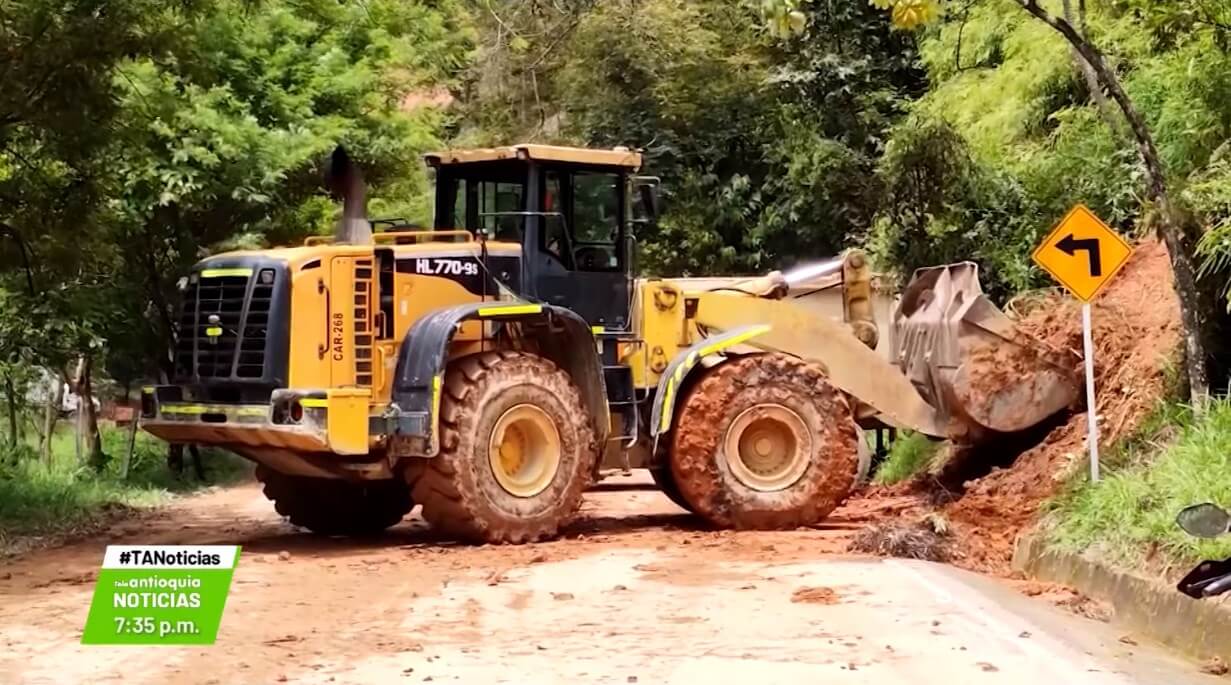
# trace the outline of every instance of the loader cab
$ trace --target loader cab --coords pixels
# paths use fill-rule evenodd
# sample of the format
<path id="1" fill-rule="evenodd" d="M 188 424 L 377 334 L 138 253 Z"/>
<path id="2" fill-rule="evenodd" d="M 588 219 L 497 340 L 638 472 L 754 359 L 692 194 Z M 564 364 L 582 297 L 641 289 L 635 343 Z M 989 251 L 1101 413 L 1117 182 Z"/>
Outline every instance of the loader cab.
<path id="1" fill-rule="evenodd" d="M 631 237 L 633 175 L 640 166 L 640 154 L 626 150 L 596 150 L 535 145 L 521 145 L 504 148 L 429 153 L 426 160 L 436 171 L 435 229 L 466 228 L 482 240 L 518 243 L 522 249 L 520 295 L 529 299 L 570 308 L 592 325 L 620 331 L 629 327 L 633 243 Z"/>

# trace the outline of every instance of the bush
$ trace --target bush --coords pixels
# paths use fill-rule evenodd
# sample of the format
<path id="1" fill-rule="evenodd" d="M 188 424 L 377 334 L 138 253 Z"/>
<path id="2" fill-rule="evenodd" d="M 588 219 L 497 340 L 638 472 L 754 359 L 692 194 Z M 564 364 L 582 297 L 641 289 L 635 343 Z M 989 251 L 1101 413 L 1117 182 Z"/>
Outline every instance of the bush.
<path id="1" fill-rule="evenodd" d="M 0 479 L 0 546 L 14 536 L 37 535 L 74 531 L 121 509 L 150 506 L 166 499 L 167 492 L 118 482 L 112 479 L 98 476 L 85 468 L 73 468 L 61 462 L 51 466 L 27 459 Z"/>
<path id="2" fill-rule="evenodd" d="M 954 127 L 942 120 L 914 117 L 896 129 L 878 170 L 886 197 L 869 240 L 870 251 L 879 264 L 896 269 L 904 281 L 916 268 L 972 260 L 981 264 L 983 289 L 1000 302 L 1019 291 L 1038 285 L 1039 274 L 1029 266 L 1028 254 L 1040 228 L 1036 220 L 1038 209 L 1018 182 L 1011 175 L 986 169 L 974 160 L 967 143 Z"/>
<path id="3" fill-rule="evenodd" d="M 184 478 L 171 473 L 166 466 L 166 443 L 146 433 L 137 433 L 128 479 L 121 479 L 122 458 L 127 448 L 128 429 L 105 427 L 101 431 L 104 450 L 110 458 L 101 472 L 78 464 L 72 430 L 62 430 L 53 435 L 51 463 L 42 462 L 34 448 L 26 444 L 0 447 L 0 551 L 15 536 L 62 534 L 85 529 L 116 514 L 165 502 L 177 493 L 186 493 L 211 484 L 234 482 L 251 473 L 247 462 L 228 452 L 212 449 L 201 450 L 209 482 L 196 481 L 188 467 Z"/>
<path id="4" fill-rule="evenodd" d="M 885 460 L 876 471 L 874 483 L 889 485 L 907 480 L 928 469 L 932 464 L 941 443 L 930 439 L 919 433 L 902 434 L 893 444 Z"/>
<path id="5" fill-rule="evenodd" d="M 20 467 L 23 462 L 34 461 L 37 457 L 37 451 L 31 446 L 25 443 L 11 444 L 5 443 L 0 445 L 0 479 L 11 477 Z"/>

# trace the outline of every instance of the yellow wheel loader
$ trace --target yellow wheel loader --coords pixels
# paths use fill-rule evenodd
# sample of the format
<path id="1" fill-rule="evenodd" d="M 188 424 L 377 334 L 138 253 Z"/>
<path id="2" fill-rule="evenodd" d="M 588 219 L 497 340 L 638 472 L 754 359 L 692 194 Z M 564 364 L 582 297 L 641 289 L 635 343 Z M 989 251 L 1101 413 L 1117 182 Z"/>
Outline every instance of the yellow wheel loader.
<path id="1" fill-rule="evenodd" d="M 655 179 L 637 176 L 642 157 L 635 151 L 520 145 L 428 154 L 436 179 L 434 226 L 367 220 L 362 175 L 340 148 L 331 160 L 330 185 L 344 207 L 335 238 L 313 238 L 298 247 L 220 254 L 198 263 L 184 282 L 173 384 L 143 389 L 144 429 L 171 442 L 219 445 L 255 461 L 267 495 L 291 522 L 327 535 L 372 532 L 395 524 L 418 503 L 430 524 L 464 540 L 517 543 L 550 538 L 577 513 L 584 492 L 604 466 L 648 468 L 668 497 L 720 527 L 771 528 L 816 524 L 845 499 L 858 478 L 862 427 L 896 427 L 972 443 L 1033 426 L 1072 404 L 1080 388 L 1065 360 L 1014 332 L 1011 322 L 982 295 L 973 263 L 921 270 L 905 290 L 888 326 L 888 346 L 875 319 L 869 265 L 858 251 L 785 274 L 707 282 L 633 277 L 634 230 L 656 218 Z M 823 277 L 838 285 L 839 315 L 822 316 L 795 297 L 802 282 Z"/>

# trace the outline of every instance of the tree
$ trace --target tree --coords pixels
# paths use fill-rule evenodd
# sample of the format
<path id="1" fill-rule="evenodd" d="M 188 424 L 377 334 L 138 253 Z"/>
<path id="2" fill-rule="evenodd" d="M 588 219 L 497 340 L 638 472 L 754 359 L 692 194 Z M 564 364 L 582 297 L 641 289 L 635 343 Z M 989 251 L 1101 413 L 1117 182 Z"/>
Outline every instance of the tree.
<path id="1" fill-rule="evenodd" d="M 124 383 L 165 371 L 175 323 L 174 283 L 192 262 L 221 249 L 286 244 L 327 228 L 334 208 L 321 189 L 321 162 L 335 145 L 343 142 L 364 164 L 375 189 L 372 210 L 423 221 L 431 211 L 421 153 L 440 144 L 447 117 L 434 108 L 403 106 L 419 90 L 452 86 L 471 49 L 466 19 L 457 2 L 382 0 L 345 4 L 329 0 L 195 3 L 187 0 L 13 0 L 0 9 L 0 73 L 7 77 L 0 98 L 0 394 L 4 394 L 4 364 L 42 366 L 68 378 L 70 367 L 84 370 L 78 387 L 87 392 L 99 386 L 89 376 L 105 372 Z M 87 446 L 97 462 L 96 427 L 87 415 Z"/>
<path id="2" fill-rule="evenodd" d="M 13 374 L 34 364 L 63 371 L 70 358 L 96 348 L 98 277 L 95 261 L 112 253 L 98 238 L 97 214 L 104 201 L 103 184 L 108 175 L 107 160 L 100 152 L 107 147 L 118 110 L 114 69 L 119 62 L 157 53 L 176 40 L 179 27 L 198 9 L 192 0 L 6 0 L 0 8 L 0 70 L 4 84 L 0 97 L 0 265 L 0 362 Z M 89 421 L 86 441 L 92 452 L 98 443 L 96 422 Z M 15 391 L 9 391 L 10 425 L 15 411 Z"/>
<path id="3" fill-rule="evenodd" d="M 874 170 L 887 132 L 906 102 L 925 87 L 911 35 L 876 22 L 876 9 L 856 3 L 832 3 L 829 13 L 816 15 L 805 33 L 789 41 L 773 41 L 757 27 L 755 7 L 723 0 L 545 0 L 541 2 L 475 2 L 480 54 L 463 87 L 461 143 L 505 143 L 519 139 L 596 146 L 628 145 L 645 151 L 644 173 L 661 177 L 664 212 L 656 232 L 637 235 L 641 269 L 658 274 L 752 273 L 835 254 L 869 229 L 881 189 Z"/>
<path id="4" fill-rule="evenodd" d="M 1185 362 L 1190 394 L 1196 404 L 1203 404 L 1202 399 L 1209 394 L 1212 383 L 1225 381 L 1226 369 L 1210 368 L 1218 362 L 1215 355 L 1226 348 L 1227 318 L 1218 303 L 1220 288 L 1207 279 L 1204 284 L 1198 282 L 1198 262 L 1196 252 L 1201 236 L 1201 228 L 1184 209 L 1176 204 L 1170 191 L 1165 170 L 1149 127 L 1099 49 L 1067 21 L 1048 12 L 1035 0 L 1017 0 L 1023 9 L 1061 34 L 1091 67 L 1101 86 L 1106 89 L 1128 122 L 1145 168 L 1147 181 L 1146 198 L 1154 203 L 1157 232 L 1168 248 L 1184 326 Z"/>
<path id="5" fill-rule="evenodd" d="M 1199 405 L 1209 393 L 1212 384 L 1224 385 L 1231 370 L 1224 352 L 1227 348 L 1228 316 L 1220 301 L 1222 286 L 1209 278 L 1199 279 L 1197 249 L 1203 231 L 1189 212 L 1177 202 L 1170 189 L 1167 172 L 1148 124 L 1122 85 L 1120 78 L 1095 43 L 1063 17 L 1051 13 L 1036 0 L 1011 0 L 1014 4 L 1061 35 L 1085 62 L 1126 120 L 1135 141 L 1146 179 L 1145 196 L 1150 206 L 1147 216 L 1168 248 L 1184 329 L 1186 375 L 1192 400 Z M 870 0 L 876 7 L 889 12 L 894 25 L 903 29 L 913 29 L 937 21 L 942 9 L 942 0 Z M 768 6 L 773 17 L 795 10 L 792 0 L 781 0 Z M 1197 3 L 1198 10 L 1208 3 Z"/>
<path id="6" fill-rule="evenodd" d="M 141 296 L 127 300 L 106 336 L 113 343 L 124 343 L 122 356 L 111 350 L 110 372 L 132 375 L 144 360 L 147 377 L 165 371 L 174 323 L 174 284 L 192 262 L 215 250 L 293 243 L 326 227 L 335 208 L 322 193 L 322 163 L 334 147 L 343 142 L 362 163 L 377 195 L 372 210 L 424 221 L 429 215 L 426 175 L 420 157 L 424 150 L 439 145 L 443 117 L 433 108 L 402 109 L 406 96 L 425 86 L 444 83 L 469 46 L 452 24 L 456 17 L 423 4 L 380 1 L 356 5 L 324 0 L 297 4 L 222 2 L 184 26 L 184 43 L 159 57 L 123 63 L 121 85 L 122 116 L 111 151 L 115 183 L 106 220 L 108 242 L 126 247 L 119 253 L 118 288 Z M 146 325 L 133 331 L 133 320 Z"/>
<path id="7" fill-rule="evenodd" d="M 560 135 L 560 112 L 568 95 L 559 92 L 554 76 L 569 60 L 569 46 L 578 27 L 599 0 L 468 0 L 467 4 L 476 30 L 476 55 L 466 70 L 461 104 L 463 127 L 459 137 L 466 144 L 507 144 L 514 139 L 550 139 Z"/>

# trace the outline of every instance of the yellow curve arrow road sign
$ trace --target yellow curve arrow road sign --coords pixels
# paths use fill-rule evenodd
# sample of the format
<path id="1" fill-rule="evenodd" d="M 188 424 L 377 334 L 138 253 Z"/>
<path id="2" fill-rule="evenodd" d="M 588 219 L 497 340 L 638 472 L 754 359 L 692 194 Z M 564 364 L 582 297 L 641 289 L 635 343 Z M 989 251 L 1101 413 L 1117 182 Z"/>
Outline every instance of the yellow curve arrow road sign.
<path id="1" fill-rule="evenodd" d="M 1077 205 L 1064 217 L 1033 253 L 1033 260 L 1084 303 L 1093 300 L 1112 279 L 1127 261 L 1132 252 L 1131 246 L 1084 205 Z"/>

